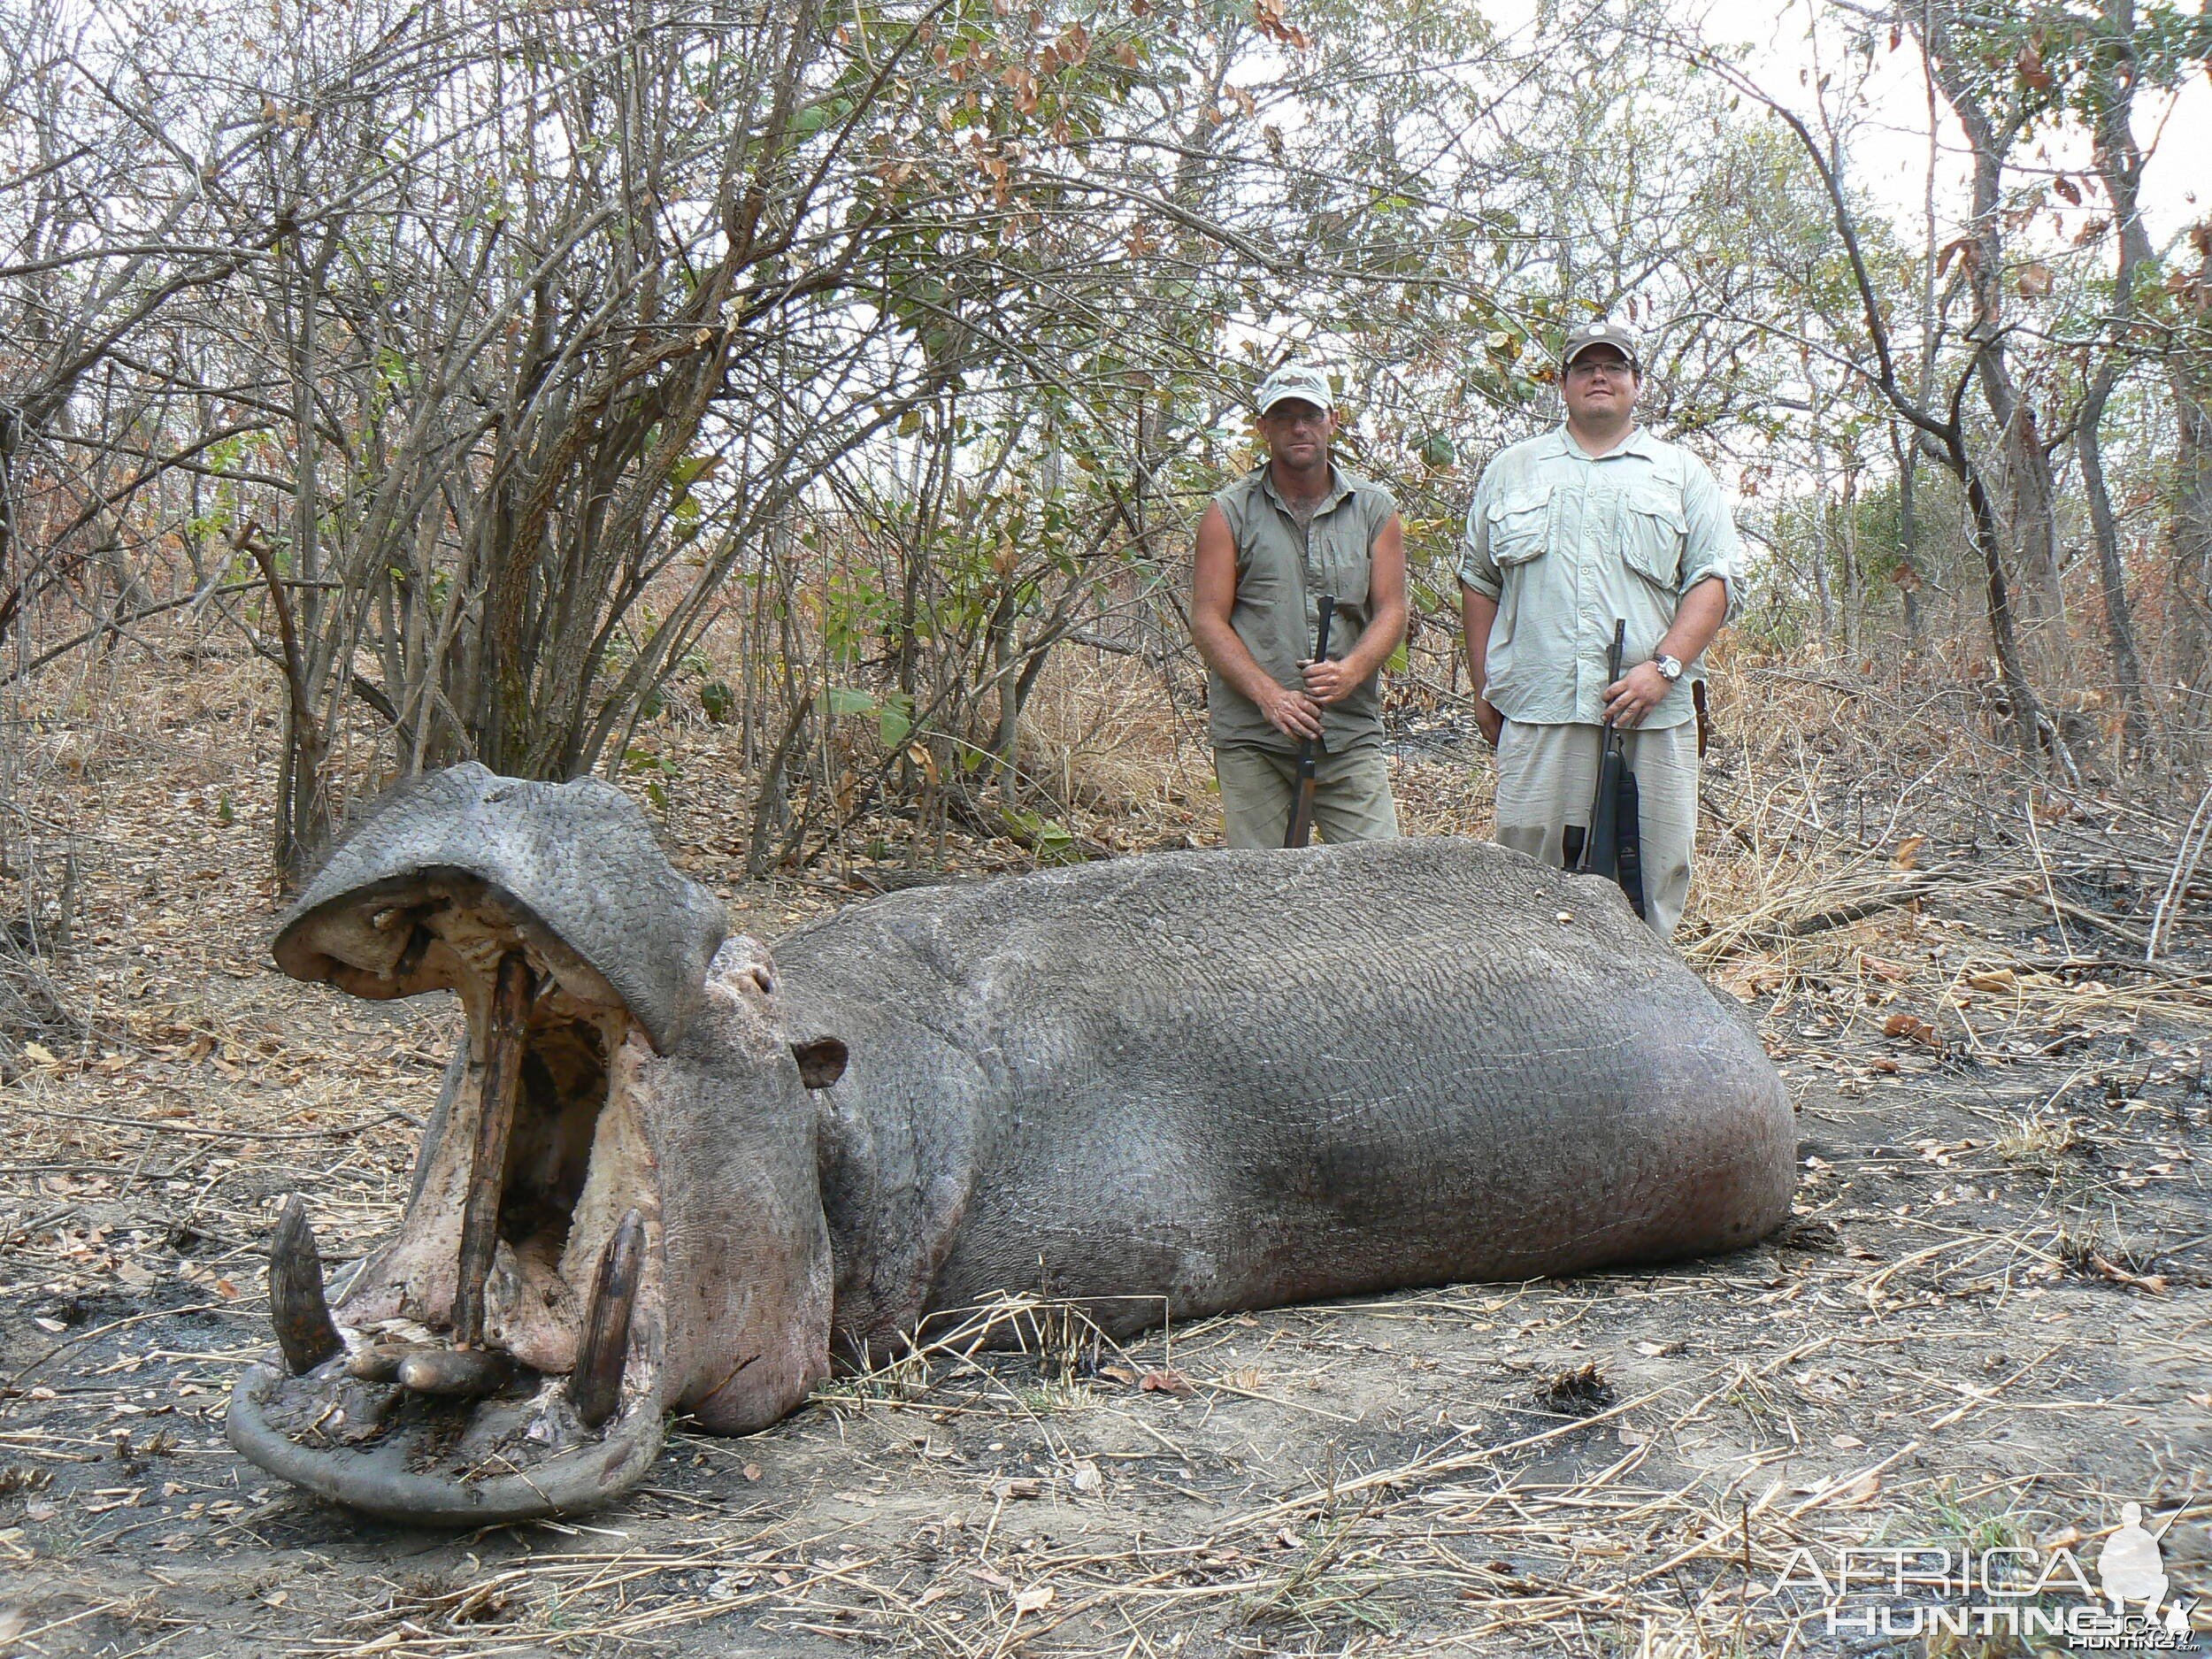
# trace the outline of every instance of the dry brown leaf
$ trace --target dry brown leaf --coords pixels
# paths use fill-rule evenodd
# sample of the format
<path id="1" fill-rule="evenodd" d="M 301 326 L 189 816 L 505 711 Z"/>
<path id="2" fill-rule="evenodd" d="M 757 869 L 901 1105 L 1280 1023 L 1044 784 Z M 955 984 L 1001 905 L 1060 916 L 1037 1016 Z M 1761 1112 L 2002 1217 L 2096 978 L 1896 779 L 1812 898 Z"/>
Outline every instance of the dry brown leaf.
<path id="1" fill-rule="evenodd" d="M 2168 1287 L 2168 1281 L 2163 1275 L 2135 1275 L 2114 1263 L 2101 1253 L 2092 1251 L 2088 1263 L 2098 1275 L 2110 1282 L 2141 1290 L 2155 1294 L 2164 1294 Z"/>
<path id="2" fill-rule="evenodd" d="M 1927 1022 L 1915 1016 L 1901 1012 L 1891 1016 L 1884 1024 L 1884 1035 L 1892 1038 L 1902 1038 L 1919 1042 L 1932 1048 L 1941 1047 L 1940 1039 L 1933 1027 Z"/>
<path id="3" fill-rule="evenodd" d="M 1139 1391 L 1164 1393 L 1180 1397 L 1188 1397 L 1194 1392 L 1190 1380 L 1179 1371 L 1164 1369 L 1147 1372 L 1139 1382 Z"/>

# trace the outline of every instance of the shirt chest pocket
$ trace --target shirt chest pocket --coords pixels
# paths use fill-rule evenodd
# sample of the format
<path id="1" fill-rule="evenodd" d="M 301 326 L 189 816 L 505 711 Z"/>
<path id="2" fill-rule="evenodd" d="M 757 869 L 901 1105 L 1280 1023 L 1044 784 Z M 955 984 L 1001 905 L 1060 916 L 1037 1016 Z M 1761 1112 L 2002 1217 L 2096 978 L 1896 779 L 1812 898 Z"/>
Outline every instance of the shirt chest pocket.
<path id="1" fill-rule="evenodd" d="M 1677 493 L 1662 488 L 1640 488 L 1621 496 L 1619 518 L 1620 541 L 1624 560 L 1632 571 L 1672 595 L 1678 591 L 1687 524 Z"/>
<path id="2" fill-rule="evenodd" d="M 1347 503 L 1314 522 L 1308 535 L 1315 572 L 1322 584 L 1320 591 L 1331 594 L 1341 608 L 1363 613 L 1370 593 L 1371 557 L 1358 514 Z"/>
<path id="3" fill-rule="evenodd" d="M 1520 491 L 1491 503 L 1486 510 L 1488 549 L 1493 563 L 1502 570 L 1531 563 L 1548 549 L 1551 512 L 1551 491 Z"/>

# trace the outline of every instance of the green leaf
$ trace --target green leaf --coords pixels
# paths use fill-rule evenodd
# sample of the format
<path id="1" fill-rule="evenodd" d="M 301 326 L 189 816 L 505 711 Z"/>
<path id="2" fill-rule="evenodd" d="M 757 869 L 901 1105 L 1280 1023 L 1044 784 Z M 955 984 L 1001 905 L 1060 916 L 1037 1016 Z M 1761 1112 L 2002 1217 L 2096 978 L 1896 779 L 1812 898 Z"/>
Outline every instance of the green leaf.
<path id="1" fill-rule="evenodd" d="M 1071 833 L 1063 825 L 1026 809 L 1002 808 L 1001 818 L 1016 838 L 1025 843 L 1041 864 L 1061 864 L 1087 862 Z"/>

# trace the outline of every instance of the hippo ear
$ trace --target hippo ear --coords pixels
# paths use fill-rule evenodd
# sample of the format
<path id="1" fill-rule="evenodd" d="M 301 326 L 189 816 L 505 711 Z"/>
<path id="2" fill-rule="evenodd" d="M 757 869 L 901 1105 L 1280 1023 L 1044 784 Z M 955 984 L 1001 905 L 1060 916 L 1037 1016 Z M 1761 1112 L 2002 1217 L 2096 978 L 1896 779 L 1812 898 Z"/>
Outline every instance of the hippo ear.
<path id="1" fill-rule="evenodd" d="M 826 1088 L 835 1083 L 844 1072 L 848 1060 L 848 1047 L 840 1038 L 826 1035 L 788 1045 L 799 1067 L 803 1083 L 810 1091 Z"/>

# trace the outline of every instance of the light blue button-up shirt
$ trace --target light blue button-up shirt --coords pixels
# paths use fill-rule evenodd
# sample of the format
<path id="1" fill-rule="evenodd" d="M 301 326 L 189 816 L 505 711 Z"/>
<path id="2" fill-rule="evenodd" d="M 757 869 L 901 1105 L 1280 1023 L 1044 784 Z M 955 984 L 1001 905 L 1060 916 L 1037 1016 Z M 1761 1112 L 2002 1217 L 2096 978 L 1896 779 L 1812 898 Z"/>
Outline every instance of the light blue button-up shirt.
<path id="1" fill-rule="evenodd" d="M 1564 427 L 1503 449 L 1485 469 L 1467 518 L 1459 580 L 1500 605 L 1487 643 L 1486 698 L 1510 719 L 1526 724 L 1602 724 L 1608 657 L 1617 618 L 1627 621 L 1623 669 L 1651 660 L 1685 594 L 1707 577 L 1722 577 L 1732 600 L 1741 568 L 1741 548 L 1728 508 L 1709 468 L 1688 451 L 1637 428 L 1603 457 L 1588 457 Z M 1691 683 L 1703 677 L 1701 657 L 1640 724 L 1658 728 L 1694 718 Z"/>

